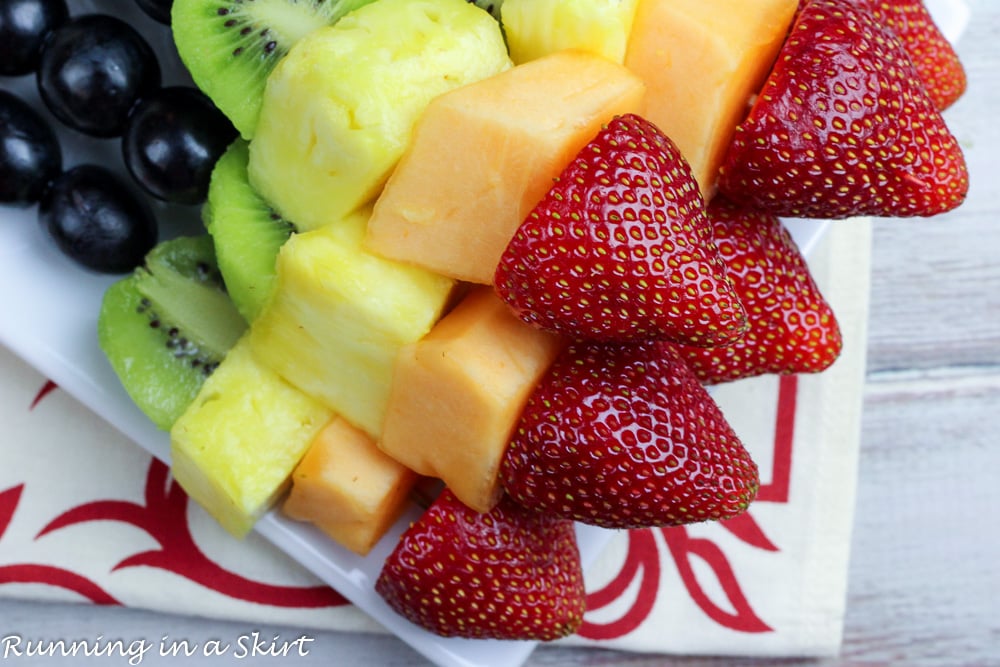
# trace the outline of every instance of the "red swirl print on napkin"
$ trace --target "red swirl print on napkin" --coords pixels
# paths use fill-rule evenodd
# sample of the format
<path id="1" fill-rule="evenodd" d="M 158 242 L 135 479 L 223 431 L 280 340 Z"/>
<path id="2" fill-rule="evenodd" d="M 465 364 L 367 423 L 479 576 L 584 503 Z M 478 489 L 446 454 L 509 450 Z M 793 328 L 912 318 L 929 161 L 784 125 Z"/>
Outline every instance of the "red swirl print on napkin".
<path id="1" fill-rule="evenodd" d="M 50 565 L 30 563 L 17 563 L 0 566 L 0 585 L 13 583 L 28 584 L 40 584 L 53 586 L 74 592 L 97 604 L 118 605 L 119 601 L 91 580 L 71 571 Z M 24 486 L 22 484 L 0 492 L 0 539 L 1 541 L 19 505 Z"/>
<path id="2" fill-rule="evenodd" d="M 150 456 L 143 489 L 144 495 L 142 503 L 118 499 L 104 499 L 83 503 L 70 507 L 43 526 L 36 536 L 36 540 L 67 527 L 99 521 L 112 521 L 130 524 L 153 538 L 159 548 L 130 554 L 111 568 L 111 572 L 142 566 L 166 571 L 233 599 L 275 607 L 310 609 L 341 606 L 349 603 L 339 593 L 322 584 L 311 586 L 276 585 L 248 578 L 223 567 L 197 546 L 188 522 L 189 498 L 169 474 L 168 466 Z M 0 566 L 0 583 L 42 583 L 71 590 L 96 603 L 114 605 L 123 604 L 94 582 L 65 568 L 41 563 L 19 563 Z M 28 481 L 0 493 L 0 539 L 10 524 Z M 29 410 L 34 411 L 58 386 L 47 380 L 31 401 Z"/>
<path id="3" fill-rule="evenodd" d="M 47 380 L 36 394 L 32 401 L 29 409 L 33 410 L 40 402 L 54 390 L 58 389 L 58 385 L 51 380 Z"/>
<path id="4" fill-rule="evenodd" d="M 327 586 L 297 587 L 274 585 L 252 580 L 225 569 L 208 557 L 196 544 L 189 529 L 187 518 L 188 497 L 177 483 L 169 478 L 167 465 L 151 458 L 146 480 L 144 505 L 122 500 L 106 500 L 87 503 L 70 509 L 57 517 L 42 529 L 39 536 L 73 525 L 94 521 L 119 521 L 133 525 L 145 532 L 159 543 L 160 548 L 131 555 L 114 566 L 113 571 L 130 567 L 145 566 L 166 570 L 235 599 L 281 607 L 312 608 L 346 604 L 347 600 Z"/>
<path id="5" fill-rule="evenodd" d="M 603 587 L 587 594 L 586 601 L 588 612 L 604 608 L 619 599 L 638 577 L 640 577 L 637 598 L 624 614 L 609 623 L 600 624 L 586 618 L 578 631 L 581 636 L 590 639 L 611 639 L 627 635 L 640 625 L 650 614 L 659 591 L 660 579 L 660 555 L 653 529 L 628 531 L 628 544 L 625 562 L 615 577 Z"/>
<path id="6" fill-rule="evenodd" d="M 610 640 L 620 638 L 636 630 L 650 615 L 657 597 L 663 594 L 660 585 L 664 555 L 670 555 L 688 594 L 702 612 L 720 626 L 742 633 L 762 633 L 774 630 L 760 618 L 744 592 L 730 558 L 717 543 L 707 537 L 692 537 L 686 527 L 630 530 L 625 558 L 618 573 L 603 587 L 587 594 L 587 612 L 597 612 L 622 599 L 639 577 L 637 592 L 629 607 L 611 622 L 599 623 L 586 618 L 579 631 L 582 637 L 594 640 Z M 755 502 L 788 503 L 798 385 L 798 376 L 790 375 L 779 379 L 775 428 L 773 460 L 770 482 L 761 486 Z M 717 524 L 748 546 L 768 552 L 779 552 L 780 548 L 770 540 L 753 515 L 751 511 Z M 721 588 L 731 607 L 725 610 L 712 600 L 693 566 L 694 558 L 707 565 L 715 580 L 714 587 Z M 662 538 L 667 554 L 662 553 L 656 533 Z"/>

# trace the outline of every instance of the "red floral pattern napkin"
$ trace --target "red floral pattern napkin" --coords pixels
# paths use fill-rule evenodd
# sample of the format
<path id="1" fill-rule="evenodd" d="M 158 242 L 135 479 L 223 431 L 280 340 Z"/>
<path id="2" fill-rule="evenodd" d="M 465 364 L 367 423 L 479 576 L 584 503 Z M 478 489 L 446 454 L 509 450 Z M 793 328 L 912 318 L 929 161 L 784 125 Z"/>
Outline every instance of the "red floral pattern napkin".
<path id="1" fill-rule="evenodd" d="M 720 655 L 824 656 L 839 651 L 845 607 L 849 550 L 854 505 L 865 358 L 871 226 L 869 221 L 835 223 L 810 255 L 810 269 L 837 314 L 845 339 L 843 355 L 830 369 L 820 375 L 755 378 L 715 388 L 713 394 L 760 467 L 762 486 L 749 511 L 733 520 L 669 529 L 634 531 L 618 536 L 588 575 L 588 611 L 583 628 L 572 641 L 636 651 Z"/>
<path id="2" fill-rule="evenodd" d="M 820 376 L 758 378 L 718 388 L 715 395 L 761 468 L 763 487 L 750 512 L 726 523 L 659 530 L 621 531 L 588 574 L 589 611 L 579 635 L 564 641 L 637 651 L 821 656 L 838 650 L 843 618 L 864 366 L 870 223 L 856 221 L 834 225 L 810 257 L 811 268 L 838 315 L 847 341 L 842 358 Z M 255 534 L 241 542 L 230 537 L 182 492 L 164 465 L 127 440 L 4 348 L 0 347 L 0 566 L 0 595 L 120 605 L 228 619 L 350 631 L 377 631 L 379 626 Z"/>
<path id="3" fill-rule="evenodd" d="M 170 476 L 167 466 L 138 447 L 0 346 L 0 455 L 5 464 L 0 467 L 0 595 L 129 606 L 239 620 L 259 620 L 311 627 L 368 630 L 377 627 L 336 593 L 255 534 L 241 542 L 232 538 L 182 492 Z"/>

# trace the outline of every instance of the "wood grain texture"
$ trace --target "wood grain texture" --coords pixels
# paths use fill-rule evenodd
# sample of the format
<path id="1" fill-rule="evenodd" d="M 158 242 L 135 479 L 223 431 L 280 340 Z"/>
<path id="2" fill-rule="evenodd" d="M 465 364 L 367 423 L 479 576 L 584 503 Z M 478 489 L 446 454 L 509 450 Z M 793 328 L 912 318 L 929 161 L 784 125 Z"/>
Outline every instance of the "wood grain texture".
<path id="1" fill-rule="evenodd" d="M 959 366 L 1000 365 L 1000 244 L 997 219 L 1000 172 L 997 151 L 1000 144 L 1000 126 L 995 115 L 1000 107 L 1000 5 L 996 0 L 980 0 L 969 3 L 974 16 L 958 48 L 970 81 L 966 95 L 944 114 L 964 150 L 970 170 L 970 197 L 958 210 L 929 219 L 875 221 L 869 360 L 871 373 L 897 369 L 928 369 Z"/>
<path id="2" fill-rule="evenodd" d="M 973 179 L 969 199 L 958 211 L 929 220 L 884 220 L 875 225 L 868 375 L 845 636 L 841 658 L 820 660 L 746 660 L 645 656 L 587 649 L 541 647 L 530 660 L 530 666 L 720 667 L 778 665 L 824 667 L 872 667 L 876 665 L 987 667 L 1000 664 L 1000 537 L 996 527 L 1000 498 L 1000 217 L 1000 0 L 968 0 L 974 17 L 958 49 L 969 74 L 970 92 L 945 115 L 965 149 Z M 98 609 L 0 600 L 0 633 L 13 626 L 46 636 L 159 637 L 167 632 L 197 641 L 247 632 L 246 625 L 177 618 L 123 609 Z M 426 663 L 394 638 L 318 633 L 311 656 L 293 661 L 299 665 L 422 665 Z M 288 634 L 288 629 L 261 627 L 261 632 Z M 152 659 L 142 664 L 176 664 Z"/>

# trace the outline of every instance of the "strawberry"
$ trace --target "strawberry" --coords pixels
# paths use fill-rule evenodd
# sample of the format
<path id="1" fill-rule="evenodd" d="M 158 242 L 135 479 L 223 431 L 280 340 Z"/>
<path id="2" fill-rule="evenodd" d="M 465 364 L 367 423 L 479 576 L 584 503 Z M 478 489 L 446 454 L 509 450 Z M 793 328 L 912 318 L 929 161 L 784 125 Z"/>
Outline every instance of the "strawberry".
<path id="1" fill-rule="evenodd" d="M 967 80 L 964 68 L 951 44 L 937 26 L 922 0 L 847 0 L 858 6 L 868 9 L 877 22 L 892 30 L 899 38 L 905 47 L 931 98 L 937 108 L 943 110 L 950 106 L 964 94 L 967 84 Z"/>
<path id="2" fill-rule="evenodd" d="M 964 201 L 968 187 L 967 168 L 960 148 L 928 95 L 899 39 L 875 20 L 870 13 L 837 0 L 812 0 L 802 9 L 770 75 L 746 119 L 738 126 L 720 171 L 718 190 L 738 203 L 793 217 L 840 218 L 859 215 L 897 217 L 934 215 L 954 208 Z"/>
<path id="3" fill-rule="evenodd" d="M 479 638 L 552 640 L 574 633 L 582 621 L 585 605 L 584 583 L 573 523 L 533 512 L 504 499 L 490 513 L 480 514 L 464 505 L 446 488 L 421 517 L 407 529 L 385 562 L 374 589 L 396 612 L 437 635 Z"/>
<path id="4" fill-rule="evenodd" d="M 748 314 L 750 329 L 742 339 L 726 346 L 708 349 L 689 346 L 679 346 L 680 353 L 703 383 L 712 384 L 769 373 L 821 372 L 836 360 L 842 347 L 841 333 L 833 311 L 823 297 L 794 241 L 779 219 L 771 214 L 740 207 L 718 195 L 709 203 L 708 212 L 717 245 Z"/>
<path id="5" fill-rule="evenodd" d="M 901 41 L 936 107 L 940 110 L 948 108 L 964 94 L 967 86 L 967 77 L 963 66 L 954 48 L 938 27 L 922 0 L 841 0 L 846 3 L 867 10 L 877 22 L 892 30 Z M 799 12 L 807 3 L 811 0 L 799 0 Z"/>
<path id="6" fill-rule="evenodd" d="M 528 399 L 501 464 L 501 481 L 510 498 L 541 513 L 611 528 L 632 528 L 676 525 L 735 516 L 747 508 L 759 487 L 758 469 L 711 397 L 679 355 L 675 346 L 663 341 L 646 340 L 634 344 L 575 342 L 564 350 Z"/>
<path id="7" fill-rule="evenodd" d="M 699 345 L 718 345 L 740 337 L 746 329 L 745 313 L 728 280 L 705 218 L 704 203 L 690 168 L 671 140 L 652 124 L 636 115 L 617 116 L 574 158 L 516 232 L 499 261 L 494 280 L 496 291 L 525 322 L 578 339 L 621 341 L 652 337 Z"/>

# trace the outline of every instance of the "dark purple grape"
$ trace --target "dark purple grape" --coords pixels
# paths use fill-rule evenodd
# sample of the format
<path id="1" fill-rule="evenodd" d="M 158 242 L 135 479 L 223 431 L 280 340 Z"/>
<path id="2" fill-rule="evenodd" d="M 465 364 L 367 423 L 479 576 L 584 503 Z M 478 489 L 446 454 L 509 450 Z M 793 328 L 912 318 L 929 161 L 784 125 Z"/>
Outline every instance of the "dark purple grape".
<path id="1" fill-rule="evenodd" d="M 47 186 L 60 172 L 62 163 L 61 150 L 57 137 L 48 122 L 29 105 L 17 96 L 4 90 L 0 90 L 0 202 L 25 206 L 38 201 Z"/>
<path id="2" fill-rule="evenodd" d="M 155 20 L 166 25 L 170 25 L 173 0 L 136 0 L 139 7 L 148 15 Z"/>
<path id="3" fill-rule="evenodd" d="M 215 162 L 238 135 L 231 123 L 202 92 L 192 87 L 168 87 L 160 90 L 139 102 L 130 116 L 123 135 L 122 150 L 125 164 L 138 183 L 153 196 L 166 201 L 183 204 L 198 204 L 204 201 Z"/>
<path id="4" fill-rule="evenodd" d="M 49 33 L 67 20 L 69 15 L 65 0 L 0 0 L 0 74 L 7 76 L 17 76 L 30 73 L 37 68 L 42 46 Z"/>
<path id="5" fill-rule="evenodd" d="M 127 185 L 105 168 L 97 165 L 87 164 L 74 167 L 57 177 L 41 200 L 39 210 L 39 220 L 65 254 L 86 268 L 103 273 L 126 273 L 139 266 L 155 244 L 158 236 L 155 218 L 145 201 L 133 195 Z"/>
<path id="6" fill-rule="evenodd" d="M 72 19 L 53 32 L 43 49 L 37 76 L 38 87 L 43 100 L 53 114 L 68 126 L 89 135 L 99 137 L 113 137 L 121 134 L 130 110 L 139 98 L 150 94 L 160 87 L 161 71 L 154 52 L 142 36 L 126 23 L 109 15 L 91 14 Z"/>

